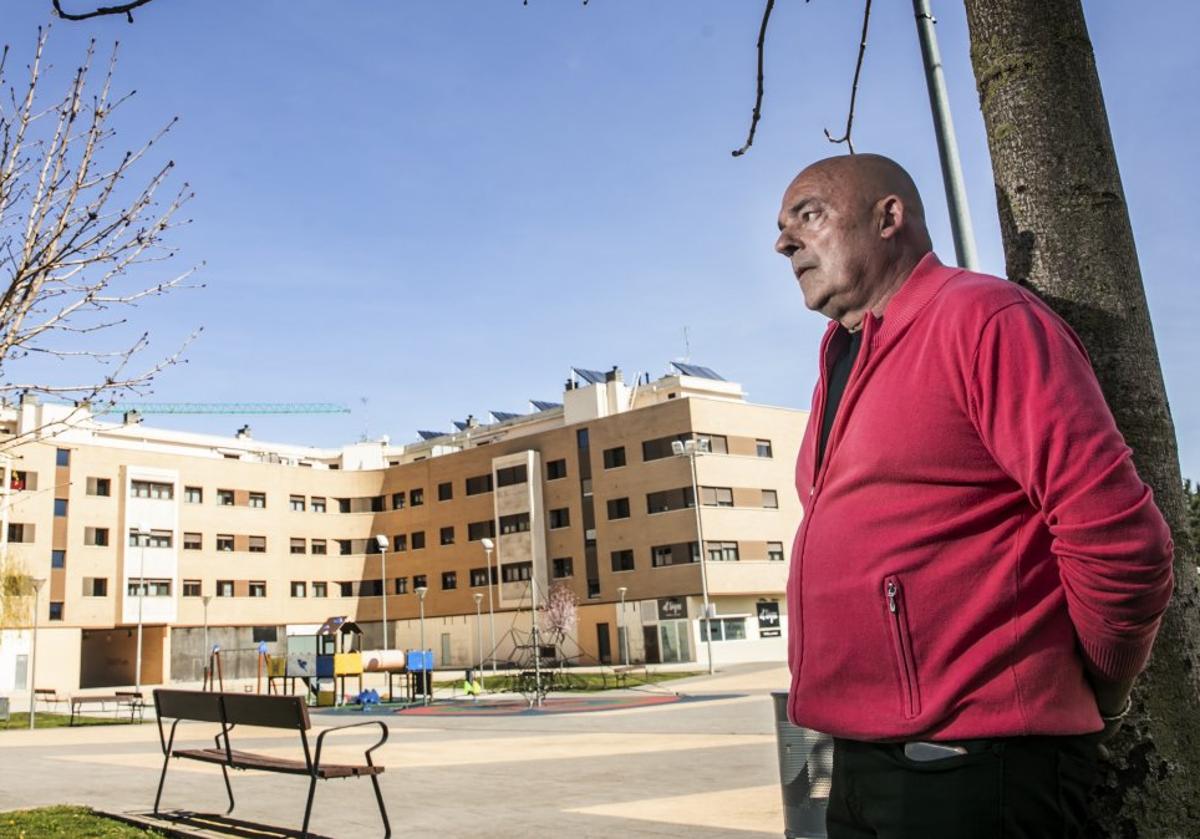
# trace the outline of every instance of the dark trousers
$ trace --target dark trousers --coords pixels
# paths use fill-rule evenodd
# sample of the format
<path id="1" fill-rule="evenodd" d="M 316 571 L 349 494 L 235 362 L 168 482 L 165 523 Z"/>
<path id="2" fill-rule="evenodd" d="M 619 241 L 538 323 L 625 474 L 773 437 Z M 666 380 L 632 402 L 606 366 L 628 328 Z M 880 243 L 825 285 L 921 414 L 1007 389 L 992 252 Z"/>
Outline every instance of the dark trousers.
<path id="1" fill-rule="evenodd" d="M 906 758 L 903 744 L 866 743 L 835 738 L 832 781 L 827 816 L 829 839 L 1063 839 L 1082 836 L 1087 817 L 1087 796 L 1097 774 L 1098 738 L 1094 735 L 1056 737 L 1023 737 L 954 742 L 969 749 L 967 754 L 923 762 Z"/>

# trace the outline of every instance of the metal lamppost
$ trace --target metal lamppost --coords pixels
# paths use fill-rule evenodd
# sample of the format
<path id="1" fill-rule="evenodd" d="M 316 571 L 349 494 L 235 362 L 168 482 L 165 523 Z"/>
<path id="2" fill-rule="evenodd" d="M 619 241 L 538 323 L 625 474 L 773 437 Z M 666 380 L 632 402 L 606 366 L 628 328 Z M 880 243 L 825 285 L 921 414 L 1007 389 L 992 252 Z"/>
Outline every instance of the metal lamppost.
<path id="1" fill-rule="evenodd" d="M 203 608 L 204 632 L 204 648 L 203 671 L 206 682 L 207 680 L 209 664 L 211 660 L 211 649 L 209 645 L 208 618 L 208 606 L 214 595 L 209 594 L 201 597 Z"/>
<path id="2" fill-rule="evenodd" d="M 381 592 L 382 614 L 383 646 L 384 651 L 389 650 L 387 609 L 387 597 L 386 556 L 388 545 L 388 539 L 385 535 L 379 534 L 374 537 L 381 554 Z"/>
<path id="3" fill-rule="evenodd" d="M 138 591 L 137 633 L 135 667 L 135 692 L 140 695 L 143 643 L 143 607 L 146 584 L 144 572 L 145 568 L 145 549 L 150 536 L 149 526 L 143 523 L 139 525 L 136 540 L 139 546 L 140 560 Z"/>
<path id="4" fill-rule="evenodd" d="M 30 578 L 29 581 L 34 590 L 34 602 L 32 640 L 31 658 L 29 678 L 29 691 L 30 701 L 29 726 L 31 730 L 35 728 L 35 722 L 36 710 L 35 701 L 37 649 L 37 642 L 40 606 L 40 591 L 46 580 L 42 578 Z"/>
<path id="5" fill-rule="evenodd" d="M 625 601 L 627 590 L 627 586 L 622 586 L 617 589 L 620 599 L 620 613 L 618 616 L 618 630 L 622 640 L 622 665 L 629 666 L 628 641 L 628 631 L 625 625 Z"/>
<path id="6" fill-rule="evenodd" d="M 431 676 L 424 667 L 427 662 L 425 655 L 425 638 L 424 605 L 425 599 L 428 589 L 426 586 L 415 587 L 415 592 L 419 599 L 420 654 L 422 661 L 422 678 L 426 680 L 422 692 L 425 705 L 429 705 L 429 689 L 432 683 Z"/>
<path id="7" fill-rule="evenodd" d="M 483 595 L 479 592 L 474 592 L 473 597 L 476 607 L 477 616 L 476 627 L 479 668 L 478 671 L 480 680 L 482 683 L 483 675 L 483 670 L 484 654 L 482 638 L 481 611 L 481 606 Z"/>
<path id="8" fill-rule="evenodd" d="M 490 637 L 492 665 L 493 676 L 496 677 L 496 647 L 494 613 L 493 582 L 493 577 L 491 569 L 491 558 L 495 545 L 492 539 L 483 537 L 481 544 L 485 551 L 487 564 Z"/>
<path id="9" fill-rule="evenodd" d="M 696 455 L 709 451 L 709 444 L 707 440 L 690 439 L 686 441 L 672 441 L 672 451 L 677 456 L 687 457 L 690 462 L 693 497 L 701 573 L 703 612 L 702 624 L 705 636 L 708 664 L 708 673 L 713 675 L 714 671 L 711 631 L 711 611 L 707 575 L 707 553 L 703 536 L 700 501 L 696 465 Z"/>

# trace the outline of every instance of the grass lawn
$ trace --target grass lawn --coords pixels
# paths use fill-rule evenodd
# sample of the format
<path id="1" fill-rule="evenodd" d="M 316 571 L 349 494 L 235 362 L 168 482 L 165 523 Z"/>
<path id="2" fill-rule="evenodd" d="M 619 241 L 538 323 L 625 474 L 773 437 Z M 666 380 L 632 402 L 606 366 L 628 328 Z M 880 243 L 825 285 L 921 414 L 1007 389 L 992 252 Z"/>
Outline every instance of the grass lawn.
<path id="1" fill-rule="evenodd" d="M 165 834 L 140 828 L 96 814 L 88 808 L 72 806 L 56 806 L 36 809 L 0 813 L 0 836 L 16 839 L 49 839 L 53 837 L 100 839 L 144 839 L 148 837 L 160 837 Z"/>
<path id="2" fill-rule="evenodd" d="M 64 727 L 69 726 L 70 718 L 68 714 L 38 711 L 36 715 L 35 725 L 37 729 Z M 74 726 L 129 724 L 129 718 L 127 714 L 115 718 L 111 716 L 101 717 L 76 715 L 74 722 Z M 28 712 L 11 713 L 10 719 L 0 722 L 0 731 L 21 729 L 28 730 L 29 726 L 29 716 Z M 0 831 L 0 836 L 8 835 Z"/>

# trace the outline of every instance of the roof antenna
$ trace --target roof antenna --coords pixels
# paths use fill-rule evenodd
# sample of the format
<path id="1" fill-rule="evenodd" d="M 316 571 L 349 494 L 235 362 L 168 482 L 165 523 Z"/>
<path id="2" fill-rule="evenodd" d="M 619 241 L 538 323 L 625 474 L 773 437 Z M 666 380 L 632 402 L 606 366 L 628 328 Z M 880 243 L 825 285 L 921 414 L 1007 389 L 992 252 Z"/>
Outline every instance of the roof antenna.
<path id="1" fill-rule="evenodd" d="M 367 442 L 369 439 L 369 422 L 368 399 L 366 396 L 360 397 L 360 401 L 363 407 L 363 430 L 360 442 Z"/>
<path id="2" fill-rule="evenodd" d="M 683 359 L 685 363 L 690 363 L 691 359 L 689 333 L 689 328 L 686 324 L 683 328 L 683 336 L 685 347 L 685 355 Z"/>

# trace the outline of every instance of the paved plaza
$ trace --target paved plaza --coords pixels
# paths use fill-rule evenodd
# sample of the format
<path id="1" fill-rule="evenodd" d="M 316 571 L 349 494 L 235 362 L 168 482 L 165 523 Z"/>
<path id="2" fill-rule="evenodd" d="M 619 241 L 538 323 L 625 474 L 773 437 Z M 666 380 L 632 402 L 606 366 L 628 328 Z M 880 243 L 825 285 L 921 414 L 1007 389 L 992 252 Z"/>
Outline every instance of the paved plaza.
<path id="1" fill-rule="evenodd" d="M 482 716 L 385 716 L 392 736 L 375 758 L 388 768 L 381 781 L 396 836 L 439 837 L 781 837 L 783 828 L 770 691 L 787 687 L 785 666 L 740 664 L 715 675 L 672 681 L 643 691 L 673 691 L 699 698 L 695 701 L 570 714 Z M 154 724 L 1 732 L 0 810 L 64 803 L 88 805 L 110 813 L 149 812 L 162 760 Z M 365 779 L 318 783 L 311 830 L 324 836 L 364 838 L 383 835 L 370 785 Z M 308 781 L 303 777 L 231 772 L 239 819 L 293 829 L 299 826 Z M 220 813 L 226 807 L 219 769 L 190 761 L 173 761 L 168 773 L 163 807 Z M 325 743 L 329 761 L 357 762 L 373 737 L 366 728 L 330 736 Z M 296 756 L 298 741 L 294 734 L 257 729 L 238 747 L 277 756 Z M 313 712 L 314 728 L 357 720 L 347 712 Z M 181 725 L 183 747 L 200 747 L 207 727 Z"/>

